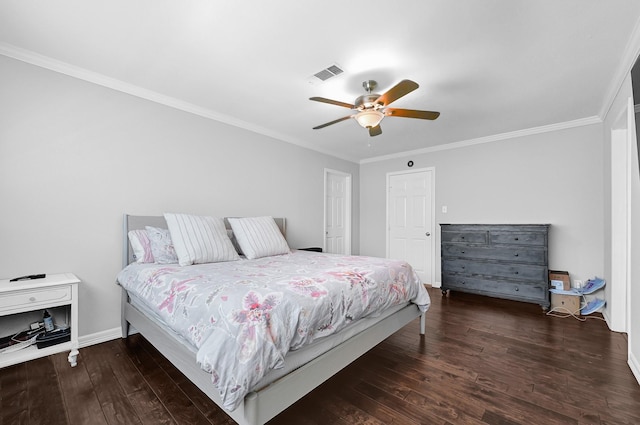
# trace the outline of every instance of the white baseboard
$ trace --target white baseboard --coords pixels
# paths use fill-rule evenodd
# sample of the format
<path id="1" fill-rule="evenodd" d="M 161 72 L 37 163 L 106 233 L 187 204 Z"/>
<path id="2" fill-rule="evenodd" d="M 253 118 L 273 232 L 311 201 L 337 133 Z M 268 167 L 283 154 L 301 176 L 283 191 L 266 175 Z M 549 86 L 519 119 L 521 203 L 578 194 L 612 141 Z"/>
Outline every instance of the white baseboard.
<path id="1" fill-rule="evenodd" d="M 607 326 L 610 331 L 614 331 L 611 326 L 611 323 L 610 318 L 608 313 L 608 309 L 607 311 L 606 308 L 600 312 L 602 313 L 604 319 Z"/>
<path id="2" fill-rule="evenodd" d="M 79 348 L 81 348 L 105 342 L 116 339 L 121 337 L 122 331 L 120 327 L 119 327 L 79 337 Z"/>
<path id="3" fill-rule="evenodd" d="M 628 360 L 628 364 L 631 370 L 639 384 L 640 384 L 640 363 L 636 357 L 630 351 Z"/>

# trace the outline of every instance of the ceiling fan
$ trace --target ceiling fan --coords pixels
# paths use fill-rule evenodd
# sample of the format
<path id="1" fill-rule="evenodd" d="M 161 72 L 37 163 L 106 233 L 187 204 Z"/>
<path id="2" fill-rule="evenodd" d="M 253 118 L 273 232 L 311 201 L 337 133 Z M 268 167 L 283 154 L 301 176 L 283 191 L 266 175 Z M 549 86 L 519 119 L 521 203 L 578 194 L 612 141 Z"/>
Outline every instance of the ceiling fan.
<path id="1" fill-rule="evenodd" d="M 419 85 L 413 81 L 405 79 L 401 81 L 385 93 L 381 95 L 372 92 L 377 86 L 377 82 L 372 80 L 364 81 L 362 85 L 368 93 L 358 97 L 353 104 L 333 100 L 321 97 L 311 97 L 310 100 L 336 105 L 351 109 L 355 111 L 355 113 L 312 128 L 315 129 L 320 129 L 328 126 L 348 119 L 353 118 L 363 127 L 369 129 L 369 133 L 372 137 L 382 134 L 380 123 L 385 116 L 390 116 L 434 120 L 441 114 L 439 112 L 391 108 L 387 106 L 396 100 L 417 89 Z"/>

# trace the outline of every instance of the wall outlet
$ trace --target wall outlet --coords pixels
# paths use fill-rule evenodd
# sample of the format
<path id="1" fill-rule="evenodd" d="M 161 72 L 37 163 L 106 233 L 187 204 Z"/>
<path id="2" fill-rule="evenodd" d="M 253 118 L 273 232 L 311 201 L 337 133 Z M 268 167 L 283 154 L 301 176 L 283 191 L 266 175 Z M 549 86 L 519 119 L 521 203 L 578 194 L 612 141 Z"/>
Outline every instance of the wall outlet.
<path id="1" fill-rule="evenodd" d="M 447 206 L 442 206 L 442 213 L 447 213 Z"/>

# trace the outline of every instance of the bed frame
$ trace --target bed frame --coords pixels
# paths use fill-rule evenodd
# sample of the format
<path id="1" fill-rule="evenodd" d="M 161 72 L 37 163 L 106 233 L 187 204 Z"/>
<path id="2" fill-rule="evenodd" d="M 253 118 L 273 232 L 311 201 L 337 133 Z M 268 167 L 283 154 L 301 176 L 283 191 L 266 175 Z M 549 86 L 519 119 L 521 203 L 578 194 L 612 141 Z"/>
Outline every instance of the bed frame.
<path id="1" fill-rule="evenodd" d="M 414 304 L 410 304 L 363 331 L 258 391 L 249 393 L 239 407 L 232 412 L 222 409 L 240 425 L 261 425 L 274 417 L 332 376 L 388 337 L 420 316 L 420 334 L 425 334 L 425 317 Z M 195 352 L 185 345 L 176 337 L 162 328 L 131 304 L 126 291 L 122 288 L 122 337 L 126 338 L 130 332 L 130 324 L 140 333 L 202 391 L 219 406 L 223 406 L 219 394 L 211 382 L 211 375 L 198 366 Z M 127 236 L 128 230 L 143 229 L 146 225 L 167 228 L 165 220 L 162 216 L 134 216 L 124 215 L 124 236 L 123 267 L 132 261 L 131 251 Z M 285 219 L 275 219 L 283 234 L 285 234 Z"/>

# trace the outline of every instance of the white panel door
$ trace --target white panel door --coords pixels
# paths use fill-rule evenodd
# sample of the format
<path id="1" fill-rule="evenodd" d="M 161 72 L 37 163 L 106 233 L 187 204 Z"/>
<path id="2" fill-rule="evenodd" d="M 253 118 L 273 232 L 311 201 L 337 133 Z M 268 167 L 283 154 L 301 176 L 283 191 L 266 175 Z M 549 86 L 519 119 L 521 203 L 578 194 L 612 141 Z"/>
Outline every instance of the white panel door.
<path id="1" fill-rule="evenodd" d="M 351 219 L 350 206 L 351 201 L 350 196 L 350 192 L 351 180 L 350 175 L 329 170 L 325 172 L 325 242 L 324 251 L 329 253 L 344 254 L 351 254 L 350 231 L 350 223 Z"/>
<path id="2" fill-rule="evenodd" d="M 419 170 L 412 172 L 388 174 L 388 193 L 387 204 L 388 212 L 387 257 L 404 260 L 410 263 L 424 283 L 434 284 L 434 240 L 432 235 L 434 234 L 432 187 L 433 170 Z"/>

